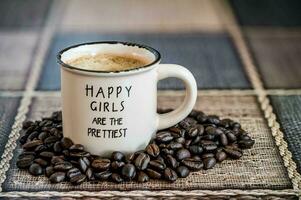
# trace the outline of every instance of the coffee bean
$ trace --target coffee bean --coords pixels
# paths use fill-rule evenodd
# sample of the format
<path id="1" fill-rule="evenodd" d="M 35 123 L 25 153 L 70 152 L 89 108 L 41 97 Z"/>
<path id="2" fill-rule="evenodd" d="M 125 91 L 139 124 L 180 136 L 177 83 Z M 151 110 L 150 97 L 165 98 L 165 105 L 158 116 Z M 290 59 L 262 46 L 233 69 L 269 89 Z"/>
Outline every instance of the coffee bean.
<path id="1" fill-rule="evenodd" d="M 211 140 L 211 141 L 215 140 L 216 136 L 217 135 L 212 134 L 208 134 L 203 136 L 202 135 L 202 140 Z"/>
<path id="2" fill-rule="evenodd" d="M 203 148 L 206 152 L 210 152 L 215 150 L 217 149 L 217 145 L 212 141 L 207 140 L 203 140 L 200 142 Z"/>
<path id="3" fill-rule="evenodd" d="M 65 176 L 66 176 L 65 172 L 56 172 L 52 174 L 49 178 L 50 182 L 53 183 L 57 183 L 61 182 L 65 180 Z"/>
<path id="4" fill-rule="evenodd" d="M 98 172 L 94 173 L 95 178 L 99 180 L 103 180 L 101 181 L 106 180 L 107 180 L 111 177 L 112 173 L 111 172 L 107 170 L 108 171 Z"/>
<path id="5" fill-rule="evenodd" d="M 149 158 L 148 154 L 142 153 L 140 153 L 135 160 L 135 167 L 136 165 L 137 169 L 142 170 L 146 169 L 150 160 L 150 156 Z"/>
<path id="6" fill-rule="evenodd" d="M 191 138 L 193 138 L 197 136 L 199 132 L 199 131 L 197 127 L 193 127 L 189 129 L 186 135 Z"/>
<path id="7" fill-rule="evenodd" d="M 241 150 L 232 146 L 226 146 L 226 148 L 224 148 L 224 150 L 227 154 L 228 156 L 234 159 L 238 159 L 243 155 Z"/>
<path id="8" fill-rule="evenodd" d="M 61 163 L 57 163 L 54 167 L 54 170 L 57 171 L 67 171 L 73 167 L 73 165 L 69 162 L 65 161 Z"/>
<path id="9" fill-rule="evenodd" d="M 210 169 L 214 167 L 216 163 L 216 159 L 213 157 L 209 157 L 211 158 L 207 158 L 203 160 L 204 164 L 204 168 L 205 170 Z"/>
<path id="10" fill-rule="evenodd" d="M 185 130 L 178 127 L 173 127 L 169 128 L 169 130 L 174 138 L 184 137 L 185 131 Z"/>
<path id="11" fill-rule="evenodd" d="M 215 156 L 215 157 L 218 162 L 222 162 L 223 161 L 227 158 L 227 154 L 223 151 L 219 151 L 221 152 L 217 152 Z"/>
<path id="12" fill-rule="evenodd" d="M 61 157 L 57 156 L 53 156 L 51 159 L 51 164 L 55 165 L 55 164 L 59 163 L 63 163 L 64 161 Z"/>
<path id="13" fill-rule="evenodd" d="M 58 141 L 54 144 L 53 149 L 55 153 L 59 153 L 63 150 L 60 144 L 60 141 Z"/>
<path id="14" fill-rule="evenodd" d="M 49 177 L 54 173 L 54 170 L 52 166 L 48 166 L 47 168 L 46 166 L 45 173 L 48 178 Z"/>
<path id="15" fill-rule="evenodd" d="M 201 146 L 195 145 L 193 145 L 189 147 L 189 151 L 193 154 L 197 154 L 198 155 L 202 153 L 203 152 L 203 148 Z"/>
<path id="16" fill-rule="evenodd" d="M 71 178 L 80 174 L 81 174 L 81 171 L 77 168 L 72 168 L 68 170 L 66 174 L 67 178 L 71 179 Z"/>
<path id="17" fill-rule="evenodd" d="M 149 177 L 147 174 L 142 171 L 139 171 L 137 177 L 137 181 L 140 183 L 148 182 L 150 178 Z"/>
<path id="18" fill-rule="evenodd" d="M 131 154 L 126 155 L 125 159 L 126 163 L 130 163 L 135 160 L 136 156 L 136 154 L 135 153 L 131 153 Z"/>
<path id="19" fill-rule="evenodd" d="M 40 140 L 32 140 L 34 141 L 30 141 L 26 143 L 22 146 L 24 150 L 25 149 L 28 150 L 29 149 L 33 149 L 38 146 L 44 143 Z"/>
<path id="20" fill-rule="evenodd" d="M 172 168 L 174 169 L 177 168 L 179 163 L 177 161 L 173 156 L 169 155 L 167 155 L 166 158 L 166 164 Z"/>
<path id="21" fill-rule="evenodd" d="M 109 169 L 110 165 L 110 163 L 111 163 L 109 159 L 97 159 L 93 160 L 93 161 L 91 165 L 94 169 L 100 171 L 104 171 L 108 169 Z"/>
<path id="22" fill-rule="evenodd" d="M 147 168 L 146 171 L 146 172 L 148 175 L 150 177 L 154 179 L 160 179 L 162 177 L 161 173 L 158 172 L 152 169 Z"/>
<path id="23" fill-rule="evenodd" d="M 201 159 L 201 157 L 197 155 L 195 155 L 191 157 L 192 159 L 200 161 Z"/>
<path id="24" fill-rule="evenodd" d="M 45 160 L 40 158 L 37 158 L 33 161 L 43 167 L 46 167 L 48 164 L 49 163 Z"/>
<path id="25" fill-rule="evenodd" d="M 44 145 L 40 145 L 38 146 L 33 150 L 37 153 L 40 153 L 44 151 L 47 151 L 48 149 L 48 147 Z"/>
<path id="26" fill-rule="evenodd" d="M 179 161 L 184 159 L 187 158 L 191 157 L 191 156 L 190 152 L 186 149 L 183 148 L 181 149 L 176 152 L 176 157 L 178 161 L 179 159 Z"/>
<path id="27" fill-rule="evenodd" d="M 86 179 L 86 175 L 82 174 L 78 174 L 80 175 L 72 176 L 74 177 L 70 178 L 70 182 L 74 185 L 79 185 L 85 181 Z"/>
<path id="28" fill-rule="evenodd" d="M 164 178 L 168 181 L 172 182 L 176 181 L 178 177 L 176 172 L 170 168 L 166 168 L 164 171 Z"/>
<path id="29" fill-rule="evenodd" d="M 165 163 L 160 161 L 161 160 L 151 160 L 149 163 L 149 167 L 154 169 L 157 170 L 164 170 L 166 167 Z"/>
<path id="30" fill-rule="evenodd" d="M 52 159 L 53 155 L 54 157 L 54 153 L 49 151 L 45 151 L 43 152 L 42 152 L 38 155 L 41 157 L 45 158 L 46 159 L 50 159 L 48 160 Z"/>
<path id="31" fill-rule="evenodd" d="M 239 147 L 243 149 L 247 149 L 252 147 L 255 143 L 255 141 L 251 139 L 247 140 L 242 140 L 238 142 Z"/>
<path id="32" fill-rule="evenodd" d="M 28 135 L 24 135 L 20 137 L 19 141 L 21 145 L 24 145 L 27 141 Z"/>
<path id="33" fill-rule="evenodd" d="M 111 178 L 113 182 L 120 183 L 124 181 L 120 175 L 116 173 L 112 173 Z"/>
<path id="34" fill-rule="evenodd" d="M 125 157 L 123 153 L 118 151 L 116 151 L 111 154 L 111 159 L 117 161 L 122 161 Z"/>
<path id="35" fill-rule="evenodd" d="M 73 144 L 73 145 L 69 147 L 69 150 L 74 152 L 77 151 L 84 151 L 84 146 L 80 144 Z"/>
<path id="36" fill-rule="evenodd" d="M 95 180 L 92 168 L 89 168 L 87 169 L 85 174 L 88 180 L 90 181 Z"/>
<path id="37" fill-rule="evenodd" d="M 43 171 L 42 167 L 38 164 L 36 163 L 34 163 L 30 165 L 29 169 L 29 173 L 35 176 L 42 175 Z"/>
<path id="38" fill-rule="evenodd" d="M 176 139 L 175 142 L 179 143 L 184 144 L 186 140 L 185 139 L 184 137 L 180 137 Z"/>
<path id="39" fill-rule="evenodd" d="M 54 143 L 60 139 L 59 137 L 55 136 L 50 136 L 48 137 L 44 140 L 44 144 L 47 144 Z"/>
<path id="40" fill-rule="evenodd" d="M 34 159 L 34 156 L 32 155 L 26 155 L 24 156 L 23 156 L 17 160 L 16 164 L 18 168 L 24 169 L 29 167 L 32 163 Z"/>
<path id="41" fill-rule="evenodd" d="M 204 165 L 202 161 L 200 160 L 196 160 L 191 158 L 187 158 L 183 160 L 182 163 L 184 165 L 190 169 L 193 170 L 198 170 L 202 169 L 202 168 Z"/>
<path id="42" fill-rule="evenodd" d="M 203 136 L 197 136 L 191 141 L 190 145 L 195 145 L 199 143 L 202 137 Z"/>
<path id="43" fill-rule="evenodd" d="M 175 142 L 171 142 L 168 146 L 167 144 L 167 148 L 174 150 L 183 148 L 183 145 L 180 143 Z"/>
<path id="44" fill-rule="evenodd" d="M 38 137 L 38 139 L 44 141 L 48 136 L 49 138 L 49 133 L 47 132 L 41 132 Z"/>
<path id="45" fill-rule="evenodd" d="M 158 143 L 164 143 L 169 142 L 174 139 L 173 138 L 173 137 L 170 132 L 164 131 L 162 131 L 156 134 L 156 141 L 160 142 Z"/>
<path id="46" fill-rule="evenodd" d="M 33 125 L 34 123 L 31 121 L 24 121 L 22 124 L 22 128 L 25 129 L 26 129 Z"/>
<path id="47" fill-rule="evenodd" d="M 90 161 L 85 157 L 81 158 L 79 158 L 78 162 L 81 170 L 84 174 L 85 173 L 90 164 Z"/>
<path id="48" fill-rule="evenodd" d="M 228 140 L 227 136 L 223 133 L 219 135 L 219 138 L 220 142 L 223 146 L 227 146 L 228 144 Z"/>
<path id="49" fill-rule="evenodd" d="M 32 140 L 36 139 L 38 137 L 39 133 L 40 132 L 35 131 L 31 133 L 27 138 L 27 140 L 31 141 Z"/>
<path id="50" fill-rule="evenodd" d="M 68 149 L 73 145 L 73 141 L 70 139 L 65 137 L 63 138 L 62 138 L 60 142 L 61 142 L 61 147 L 64 149 Z"/>
<path id="51" fill-rule="evenodd" d="M 121 161 L 113 161 L 111 164 L 111 168 L 115 170 L 117 170 L 125 165 L 125 163 Z"/>
<path id="52" fill-rule="evenodd" d="M 226 134 L 228 139 L 230 143 L 235 142 L 237 139 L 237 137 L 235 136 L 236 135 L 231 132 L 227 132 L 227 134 Z"/>
<path id="53" fill-rule="evenodd" d="M 208 115 L 207 122 L 210 123 L 218 125 L 220 122 L 219 117 L 215 115 Z"/>
<path id="54" fill-rule="evenodd" d="M 216 135 L 216 128 L 212 126 L 207 126 L 209 127 L 206 127 L 205 131 L 207 134 Z"/>
<path id="55" fill-rule="evenodd" d="M 179 178 L 186 178 L 190 173 L 189 169 L 185 166 L 179 166 L 176 170 Z"/>
<path id="56" fill-rule="evenodd" d="M 69 156 L 72 157 L 78 158 L 83 157 L 89 157 L 90 155 L 90 153 L 88 152 L 82 151 L 78 152 L 77 151 L 73 152 L 69 152 Z"/>
<path id="57" fill-rule="evenodd" d="M 154 144 L 150 144 L 146 147 L 146 151 L 149 155 L 153 157 L 157 157 L 159 155 L 160 151 L 159 147 L 155 144 L 153 143 Z"/>
<path id="58" fill-rule="evenodd" d="M 208 117 L 203 113 L 199 113 L 196 118 L 199 123 L 203 123 L 206 122 Z"/>
<path id="59" fill-rule="evenodd" d="M 132 164 L 125 164 L 122 168 L 121 173 L 123 177 L 127 180 L 131 180 L 135 177 L 136 173 L 136 170 L 134 165 Z"/>
<path id="60" fill-rule="evenodd" d="M 161 151 L 162 155 L 173 155 L 174 154 L 174 150 L 165 148 L 164 147 Z"/>
<path id="61" fill-rule="evenodd" d="M 206 153 L 202 154 L 202 159 L 210 158 L 216 156 L 212 153 Z"/>

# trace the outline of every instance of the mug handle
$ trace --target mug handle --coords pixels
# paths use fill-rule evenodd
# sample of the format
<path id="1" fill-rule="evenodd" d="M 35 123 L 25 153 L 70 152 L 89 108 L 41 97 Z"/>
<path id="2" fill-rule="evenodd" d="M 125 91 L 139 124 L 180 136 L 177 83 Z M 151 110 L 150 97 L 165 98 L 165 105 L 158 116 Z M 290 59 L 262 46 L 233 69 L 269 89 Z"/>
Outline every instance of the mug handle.
<path id="1" fill-rule="evenodd" d="M 173 77 L 181 79 L 184 82 L 186 90 L 186 93 L 184 101 L 178 108 L 168 113 L 161 114 L 157 114 L 158 124 L 158 128 L 156 129 L 160 130 L 165 129 L 172 126 L 176 124 L 182 120 L 190 113 L 193 108 L 197 98 L 197 85 L 194 77 L 190 71 L 183 67 L 179 65 L 173 64 L 159 64 L 159 66 L 157 70 L 158 76 L 158 81 L 169 77 Z"/>

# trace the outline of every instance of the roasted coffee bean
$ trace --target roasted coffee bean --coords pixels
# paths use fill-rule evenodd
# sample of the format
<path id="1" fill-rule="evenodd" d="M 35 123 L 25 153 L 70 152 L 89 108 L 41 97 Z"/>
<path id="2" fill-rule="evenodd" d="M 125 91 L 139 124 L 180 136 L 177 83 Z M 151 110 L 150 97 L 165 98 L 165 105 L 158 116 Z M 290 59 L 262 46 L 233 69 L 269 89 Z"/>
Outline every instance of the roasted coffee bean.
<path id="1" fill-rule="evenodd" d="M 46 159 L 50 159 L 48 160 L 52 159 L 53 155 L 54 157 L 54 153 L 49 151 L 45 151 L 43 152 L 42 152 L 38 155 L 41 157 Z"/>
<path id="2" fill-rule="evenodd" d="M 172 182 L 176 181 L 178 177 L 176 172 L 170 168 L 166 168 L 164 171 L 164 176 L 165 180 Z"/>
<path id="3" fill-rule="evenodd" d="M 196 160 L 191 158 L 187 158 L 183 160 L 182 163 L 184 165 L 190 169 L 191 170 L 198 170 L 202 169 L 204 165 L 202 161 L 200 160 Z"/>
<path id="4" fill-rule="evenodd" d="M 60 141 L 58 141 L 54 144 L 53 149 L 55 153 L 59 153 L 63 150 L 60 144 Z"/>
<path id="5" fill-rule="evenodd" d="M 192 140 L 193 139 L 187 139 L 184 144 L 185 149 L 186 148 L 189 148 L 190 144 L 191 146 Z"/>
<path id="6" fill-rule="evenodd" d="M 116 170 L 124 166 L 126 164 L 124 162 L 120 161 L 113 161 L 111 164 L 111 168 L 115 170 Z"/>
<path id="7" fill-rule="evenodd" d="M 220 142 L 223 146 L 227 146 L 228 144 L 228 140 L 227 136 L 223 133 L 219 135 L 219 138 Z"/>
<path id="8" fill-rule="evenodd" d="M 47 144 L 54 143 L 60 139 L 59 137 L 55 136 L 50 136 L 48 137 L 44 140 L 44 144 Z"/>
<path id="9" fill-rule="evenodd" d="M 30 165 L 29 169 L 29 173 L 35 176 L 42 175 L 43 171 L 42 167 L 38 164 L 36 163 L 34 163 Z"/>
<path id="10" fill-rule="evenodd" d="M 74 151 L 72 152 L 77 151 L 84 151 L 84 146 L 80 144 L 73 144 L 73 145 L 69 147 L 69 151 Z"/>
<path id="11" fill-rule="evenodd" d="M 165 163 L 160 161 L 161 160 L 152 160 L 150 161 L 148 166 L 151 168 L 155 169 L 156 170 L 164 170 L 166 167 Z"/>
<path id="12" fill-rule="evenodd" d="M 51 159 L 51 164 L 55 165 L 55 164 L 59 163 L 63 163 L 64 161 L 61 157 L 57 156 L 53 156 Z"/>
<path id="13" fill-rule="evenodd" d="M 179 143 L 184 144 L 186 140 L 185 139 L 184 137 L 178 137 L 180 138 L 176 138 L 175 142 Z"/>
<path id="14" fill-rule="evenodd" d="M 226 146 L 224 149 L 224 150 L 227 154 L 228 156 L 234 159 L 239 159 L 243 155 L 241 150 L 232 146 Z"/>
<path id="15" fill-rule="evenodd" d="M 78 152 L 77 151 L 73 152 L 69 152 L 69 156 L 72 157 L 80 158 L 81 157 L 89 157 L 90 155 L 90 153 L 88 152 L 82 151 Z"/>
<path id="16" fill-rule="evenodd" d="M 103 180 L 101 181 L 106 180 L 107 180 L 111 177 L 112 173 L 113 172 L 111 172 L 107 170 L 108 171 L 98 172 L 94 173 L 95 178 L 99 180 Z"/>
<path id="17" fill-rule="evenodd" d="M 20 144 L 24 145 L 27 141 L 28 135 L 24 135 L 22 136 L 21 136 L 19 140 Z"/>
<path id="18" fill-rule="evenodd" d="M 111 154 L 111 159 L 117 161 L 122 161 L 125 157 L 125 156 L 122 152 L 116 151 Z"/>
<path id="19" fill-rule="evenodd" d="M 31 121 L 24 121 L 22 124 L 22 128 L 25 129 L 26 129 L 33 125 L 34 123 Z"/>
<path id="20" fill-rule="evenodd" d="M 176 157 L 178 161 L 179 159 L 179 161 L 184 159 L 187 158 L 191 157 L 191 156 L 190 152 L 186 149 L 182 148 L 183 149 L 179 149 L 176 153 Z"/>
<path id="21" fill-rule="evenodd" d="M 234 133 L 230 132 L 226 132 L 228 133 L 226 134 L 228 139 L 230 143 L 234 142 L 238 139 L 237 138 Z"/>
<path id="22" fill-rule="evenodd" d="M 173 141 L 173 137 L 170 132 L 164 131 L 162 131 L 156 134 L 156 141 L 160 143 L 166 143 L 171 141 L 172 139 Z"/>
<path id="23" fill-rule="evenodd" d="M 49 148 L 44 145 L 40 145 L 38 146 L 33 150 L 37 153 L 40 153 L 44 151 L 47 151 L 48 149 Z"/>
<path id="24" fill-rule="evenodd" d="M 210 152 L 213 151 L 217 149 L 217 145 L 212 141 L 206 140 L 202 140 L 201 143 L 203 148 L 206 152 Z"/>
<path id="25" fill-rule="evenodd" d="M 49 179 L 51 183 L 57 183 L 61 182 L 65 180 L 66 174 L 65 172 L 56 172 L 52 174 L 49 178 Z"/>
<path id="26" fill-rule="evenodd" d="M 61 142 L 61 147 L 64 149 L 68 149 L 73 145 L 73 141 L 70 139 L 65 137 L 63 138 L 62 138 L 60 142 Z"/>
<path id="27" fill-rule="evenodd" d="M 204 168 L 205 170 L 210 169 L 214 167 L 216 163 L 216 159 L 213 157 L 209 157 L 211 158 L 207 158 L 203 160 L 204 166 Z"/>
<path id="28" fill-rule="evenodd" d="M 118 174 L 116 173 L 112 173 L 111 176 L 112 181 L 116 183 L 120 183 L 124 181 L 122 177 Z"/>
<path id="29" fill-rule="evenodd" d="M 250 135 L 249 137 L 246 133 L 242 133 L 244 134 L 240 134 L 238 137 L 238 140 L 251 140 Z"/>
<path id="30" fill-rule="evenodd" d="M 192 110 L 189 114 L 188 116 L 194 118 L 196 118 L 199 113 L 197 110 Z"/>
<path id="31" fill-rule="evenodd" d="M 79 158 L 78 162 L 81 170 L 84 174 L 85 173 L 90 164 L 90 161 L 85 157 L 81 158 Z"/>
<path id="32" fill-rule="evenodd" d="M 205 131 L 207 134 L 216 135 L 216 128 L 212 126 L 207 126 L 209 127 L 206 127 Z"/>
<path id="33" fill-rule="evenodd" d="M 27 138 L 27 140 L 31 141 L 32 140 L 33 140 L 38 137 L 39 133 L 40 132 L 35 131 L 31 133 Z"/>
<path id="34" fill-rule="evenodd" d="M 122 168 L 121 173 L 123 177 L 127 180 L 131 180 L 135 177 L 136 173 L 136 170 L 134 165 L 132 164 L 125 164 Z"/>
<path id="35" fill-rule="evenodd" d="M 33 161 L 43 167 L 46 167 L 48 164 L 49 163 L 45 160 L 40 158 L 37 158 Z"/>
<path id="36" fill-rule="evenodd" d="M 166 158 L 166 164 L 172 168 L 174 169 L 178 167 L 179 163 L 177 161 L 173 156 L 169 155 L 167 155 Z"/>
<path id="37" fill-rule="evenodd" d="M 140 183 L 148 182 L 150 178 L 149 177 L 147 174 L 142 171 L 139 171 L 137 177 L 137 181 Z"/>
<path id="38" fill-rule="evenodd" d="M 234 130 L 234 128 L 240 129 L 241 127 L 241 125 L 239 123 L 235 122 L 231 124 L 231 126 Z"/>
<path id="39" fill-rule="evenodd" d="M 216 156 L 212 153 L 205 153 L 203 154 L 202 154 L 201 158 L 202 156 L 202 159 L 210 158 Z"/>
<path id="40" fill-rule="evenodd" d="M 149 161 L 150 163 L 150 158 L 148 154 L 142 153 L 140 153 L 135 160 L 135 167 L 136 165 L 137 169 L 142 170 L 146 169 L 148 165 Z"/>
<path id="41" fill-rule="evenodd" d="M 88 180 L 90 181 L 95 180 L 93 173 L 93 172 L 92 168 L 89 168 L 87 169 L 85 174 Z"/>
<path id="42" fill-rule="evenodd" d="M 206 122 L 208 117 L 203 113 L 199 113 L 196 118 L 199 123 L 203 123 Z"/>
<path id="43" fill-rule="evenodd" d="M 223 151 L 219 151 L 221 152 L 217 152 L 215 156 L 215 157 L 218 162 L 222 162 L 223 161 L 227 158 L 227 154 Z"/>
<path id="44" fill-rule="evenodd" d="M 30 155 L 30 156 L 34 156 L 35 158 L 36 154 L 36 153 L 32 151 L 25 151 L 21 153 L 18 157 L 18 159 L 21 159 Z"/>
<path id="45" fill-rule="evenodd" d="M 216 136 L 217 135 L 211 134 L 207 134 L 203 136 L 202 135 L 202 140 L 215 140 Z"/>
<path id="46" fill-rule="evenodd" d="M 185 178 L 190 174 L 190 170 L 185 166 L 179 166 L 176 170 L 177 173 L 179 178 Z"/>
<path id="47" fill-rule="evenodd" d="M 77 175 L 81 174 L 81 173 L 80 169 L 76 168 L 72 168 L 68 170 L 66 174 L 67 178 L 69 178 L 69 179 L 73 177 L 73 176 L 77 176 Z"/>
<path id="48" fill-rule="evenodd" d="M 154 179 L 160 179 L 162 177 L 161 173 L 158 172 L 152 169 L 147 168 L 146 171 L 146 172 L 148 175 L 150 177 Z"/>
<path id="49" fill-rule="evenodd" d="M 31 165 L 34 159 L 34 156 L 32 155 L 25 155 L 18 159 L 16 163 L 17 167 L 22 169 L 27 168 Z"/>
<path id="50" fill-rule="evenodd" d="M 242 140 L 238 142 L 239 147 L 243 149 L 247 149 L 252 147 L 255 143 L 255 141 L 251 139 L 247 140 Z"/>
<path id="51" fill-rule="evenodd" d="M 159 147 L 155 144 L 153 143 L 154 144 L 150 144 L 146 147 L 146 151 L 149 155 L 153 157 L 157 157 L 159 155 L 160 151 Z"/>
<path id="52" fill-rule="evenodd" d="M 165 148 L 161 150 L 161 153 L 164 155 L 173 155 L 174 154 L 174 150 Z"/>
<path id="53" fill-rule="evenodd" d="M 202 153 L 203 152 L 203 148 L 201 146 L 195 145 L 193 145 L 189 147 L 189 151 L 193 154 L 197 154 L 198 155 Z"/>
<path id="54" fill-rule="evenodd" d="M 170 130 L 172 135 L 174 138 L 184 137 L 185 131 L 185 130 L 178 127 L 173 127 L 169 128 L 169 132 Z"/>
<path id="55" fill-rule="evenodd" d="M 192 138 L 196 137 L 198 135 L 199 131 L 197 127 L 193 127 L 189 129 L 186 134 L 187 137 Z"/>
<path id="56" fill-rule="evenodd" d="M 45 173 L 48 178 L 49 177 L 54 173 L 54 170 L 52 166 L 48 166 L 47 168 L 46 166 Z"/>
<path id="57" fill-rule="evenodd" d="M 207 121 L 209 123 L 210 123 L 218 125 L 220 122 L 220 120 L 218 116 L 214 115 L 208 115 L 207 118 L 208 116 Z"/>
<path id="58" fill-rule="evenodd" d="M 190 157 L 195 160 L 199 160 L 200 162 L 201 158 L 201 157 L 197 155 L 193 155 L 195 156 Z"/>
<path id="59" fill-rule="evenodd" d="M 202 136 L 199 135 L 197 136 L 191 141 L 190 145 L 195 145 L 199 143 L 202 137 Z"/>
<path id="60" fill-rule="evenodd" d="M 183 148 L 183 145 L 180 143 L 175 142 L 171 142 L 167 147 L 168 148 L 174 150 Z"/>
<path id="61" fill-rule="evenodd" d="M 24 150 L 25 149 L 28 150 L 29 149 L 33 149 L 38 146 L 44 143 L 40 140 L 32 140 L 34 141 L 30 141 L 26 143 L 22 146 Z"/>
<path id="62" fill-rule="evenodd" d="M 226 128 L 229 128 L 230 126 L 230 124 L 232 120 L 228 119 L 223 119 L 221 120 L 220 121 L 220 125 Z"/>
<path id="63" fill-rule="evenodd" d="M 70 178 L 70 182 L 74 185 L 79 185 L 85 181 L 86 179 L 86 175 L 82 174 L 78 174 L 80 175 L 72 176 L 74 177 Z"/>
<path id="64" fill-rule="evenodd" d="M 91 165 L 94 169 L 100 171 L 104 171 L 108 169 L 109 169 L 111 163 L 109 159 L 97 159 L 93 160 L 93 161 Z"/>
<path id="65" fill-rule="evenodd" d="M 130 163 L 134 161 L 136 157 L 136 154 L 135 153 L 131 153 L 131 154 L 126 155 L 125 159 L 126 163 Z"/>
<path id="66" fill-rule="evenodd" d="M 58 163 L 54 166 L 54 170 L 57 171 L 66 171 L 70 170 L 73 166 L 70 162 L 64 161 L 65 162 Z"/>
<path id="67" fill-rule="evenodd" d="M 38 139 L 44 141 L 48 136 L 49 138 L 49 133 L 47 132 L 41 132 L 38 137 Z"/>

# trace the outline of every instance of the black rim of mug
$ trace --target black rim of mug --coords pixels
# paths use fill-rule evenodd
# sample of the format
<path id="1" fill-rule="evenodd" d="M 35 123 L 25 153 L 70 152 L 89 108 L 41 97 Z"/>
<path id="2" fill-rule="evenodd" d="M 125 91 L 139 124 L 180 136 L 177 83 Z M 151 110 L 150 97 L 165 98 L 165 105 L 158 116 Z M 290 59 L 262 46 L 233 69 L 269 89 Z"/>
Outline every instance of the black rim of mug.
<path id="1" fill-rule="evenodd" d="M 80 71 L 96 73 L 114 73 L 127 72 L 146 68 L 151 66 L 158 62 L 161 58 L 161 56 L 159 52 L 155 49 L 146 45 L 131 42 L 113 41 L 98 41 L 96 42 L 92 42 L 82 43 L 70 46 L 60 51 L 57 55 L 57 60 L 60 65 L 61 63 L 61 66 L 71 69 Z M 153 54 L 155 55 L 155 60 L 152 62 L 144 66 L 131 69 L 116 71 L 112 71 L 90 70 L 74 67 L 62 61 L 61 58 L 62 54 L 70 49 L 85 45 L 92 45 L 95 44 L 120 44 L 128 46 L 135 46 L 141 48 L 143 48 L 149 51 Z"/>

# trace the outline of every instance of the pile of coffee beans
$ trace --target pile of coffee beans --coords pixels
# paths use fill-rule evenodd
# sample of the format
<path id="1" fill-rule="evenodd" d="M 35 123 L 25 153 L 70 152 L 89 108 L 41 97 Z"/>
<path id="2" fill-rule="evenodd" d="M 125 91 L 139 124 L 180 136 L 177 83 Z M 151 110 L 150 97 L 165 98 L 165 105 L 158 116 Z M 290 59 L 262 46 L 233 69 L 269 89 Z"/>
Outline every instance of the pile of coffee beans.
<path id="1" fill-rule="evenodd" d="M 206 115 L 200 111 L 193 110 L 189 116 L 176 125 L 165 130 L 158 132 L 155 137 L 144 150 L 127 155 L 117 151 L 113 152 L 110 158 L 104 158 L 96 155 L 92 155 L 86 151 L 83 145 L 79 144 L 75 144 L 68 138 L 63 137 L 62 120 L 62 116 L 61 112 L 54 112 L 51 117 L 45 118 L 39 121 L 27 121 L 23 123 L 22 136 L 19 141 L 23 148 L 23 152 L 19 155 L 16 165 L 21 169 L 26 169 L 31 174 L 35 176 L 46 175 L 52 183 L 58 183 L 64 181 L 77 185 L 87 181 L 112 181 L 118 183 L 134 180 L 140 182 L 146 182 L 152 179 L 163 179 L 171 182 L 175 181 L 179 178 L 185 178 L 193 171 L 197 171 L 202 169 L 207 170 L 213 168 L 218 162 L 222 162 L 226 159 L 239 159 L 243 154 L 242 149 L 251 148 L 254 144 L 254 140 L 250 138 L 247 132 L 241 128 L 240 124 L 230 119 L 221 119 L 217 116 L 213 115 Z M 158 110 L 163 113 L 170 110 Z"/>

